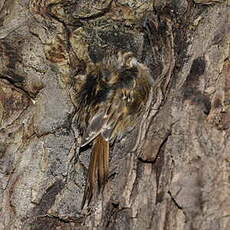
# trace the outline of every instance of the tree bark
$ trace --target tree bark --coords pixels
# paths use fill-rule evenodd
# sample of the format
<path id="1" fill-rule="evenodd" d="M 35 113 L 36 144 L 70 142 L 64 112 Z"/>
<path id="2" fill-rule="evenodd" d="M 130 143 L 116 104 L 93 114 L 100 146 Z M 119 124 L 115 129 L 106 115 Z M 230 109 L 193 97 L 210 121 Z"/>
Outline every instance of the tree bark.
<path id="1" fill-rule="evenodd" d="M 99 229 L 120 230 L 193 230 L 230 230 L 230 188 L 229 183 L 230 161 L 230 114 L 229 3 L 225 1 L 197 0 L 157 0 L 153 1 L 115 0 L 106 1 L 80 0 L 1 0 L 0 5 L 0 229 L 13 230 Z M 111 144 L 109 174 L 108 182 L 103 190 L 91 203 L 88 209 L 80 210 L 91 146 L 79 149 L 80 137 L 76 122 L 76 89 L 80 86 L 76 76 L 86 73 L 85 68 L 92 63 L 98 63 L 105 57 L 120 50 L 132 51 L 140 62 L 148 66 L 154 80 L 163 79 L 162 84 L 152 93 L 140 125 L 120 136 Z"/>

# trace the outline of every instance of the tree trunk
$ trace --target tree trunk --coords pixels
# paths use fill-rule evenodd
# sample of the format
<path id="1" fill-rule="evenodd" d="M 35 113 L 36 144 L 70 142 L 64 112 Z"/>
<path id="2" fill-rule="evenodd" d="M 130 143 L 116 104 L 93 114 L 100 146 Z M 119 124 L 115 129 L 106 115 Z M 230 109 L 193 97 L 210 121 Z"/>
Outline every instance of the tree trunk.
<path id="1" fill-rule="evenodd" d="M 93 0 L 1 0 L 0 5 L 0 229 L 13 230 L 96 229 L 123 230 L 196 230 L 230 230 L 230 204 L 229 183 L 230 161 L 230 114 L 229 3 L 223 1 L 199 0 L 148 0 L 144 1 L 138 0 Z M 140 125 L 120 136 L 111 144 L 109 174 L 109 179 L 103 191 L 94 198 L 87 209 L 80 210 L 91 146 L 79 149 L 80 137 L 76 122 L 76 90 L 79 85 L 76 77 L 85 73 L 86 67 L 92 63 L 100 63 L 103 58 L 119 50 L 132 51 L 140 62 L 148 66 L 154 80 L 163 79 L 162 83 L 151 95 L 149 103 Z"/>

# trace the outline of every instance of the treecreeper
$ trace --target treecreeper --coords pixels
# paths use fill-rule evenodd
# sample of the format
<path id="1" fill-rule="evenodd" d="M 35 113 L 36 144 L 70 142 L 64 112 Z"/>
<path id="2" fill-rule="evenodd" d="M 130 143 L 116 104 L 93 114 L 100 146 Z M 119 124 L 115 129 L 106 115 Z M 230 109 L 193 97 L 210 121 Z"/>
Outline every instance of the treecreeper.
<path id="1" fill-rule="evenodd" d="M 77 96 L 77 121 L 82 138 L 81 148 L 92 142 L 92 149 L 83 199 L 82 202 L 82 207 L 89 204 L 94 194 L 102 189 L 106 182 L 108 176 L 109 154 L 109 143 L 119 134 L 121 134 L 127 130 L 127 128 L 135 126 L 141 118 L 141 115 L 145 109 L 153 82 L 149 69 L 144 64 L 139 63 L 132 52 L 123 52 L 119 51 L 117 55 L 112 55 L 103 59 L 101 63 L 94 64 L 86 69 L 86 74 L 77 76 L 78 85 Z"/>

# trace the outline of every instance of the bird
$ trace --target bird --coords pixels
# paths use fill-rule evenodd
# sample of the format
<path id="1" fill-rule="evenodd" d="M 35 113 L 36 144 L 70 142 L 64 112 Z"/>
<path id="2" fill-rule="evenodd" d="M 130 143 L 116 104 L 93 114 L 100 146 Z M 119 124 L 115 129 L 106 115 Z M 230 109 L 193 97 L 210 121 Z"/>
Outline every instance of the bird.
<path id="1" fill-rule="evenodd" d="M 153 80 L 148 67 L 138 61 L 133 52 L 128 52 L 120 51 L 116 54 L 107 56 L 99 63 L 89 65 L 86 69 L 86 73 L 77 77 L 77 83 L 78 87 L 76 95 L 77 105 L 77 121 L 78 127 L 82 136 L 81 141 L 81 148 L 92 143 L 92 147 L 85 188 L 81 207 L 83 208 L 85 204 L 89 205 L 93 196 L 98 191 L 99 193 L 108 180 L 109 161 L 109 152 L 110 144 L 118 135 L 122 134 L 130 127 L 137 125 L 138 121 L 141 117 L 150 94 L 150 90 L 153 84 Z"/>

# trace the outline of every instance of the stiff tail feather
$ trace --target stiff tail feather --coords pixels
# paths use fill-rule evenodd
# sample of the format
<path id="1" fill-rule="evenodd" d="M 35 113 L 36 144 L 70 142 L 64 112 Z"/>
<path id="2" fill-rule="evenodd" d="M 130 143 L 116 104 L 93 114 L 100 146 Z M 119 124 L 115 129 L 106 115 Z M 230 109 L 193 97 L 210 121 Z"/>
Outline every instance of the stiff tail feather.
<path id="1" fill-rule="evenodd" d="M 109 142 L 104 139 L 100 133 L 94 140 L 90 160 L 87 177 L 87 181 L 85 187 L 84 194 L 81 206 L 83 208 L 86 202 L 88 206 L 92 198 L 96 191 L 99 192 L 105 184 L 108 176 L 109 151 Z"/>

